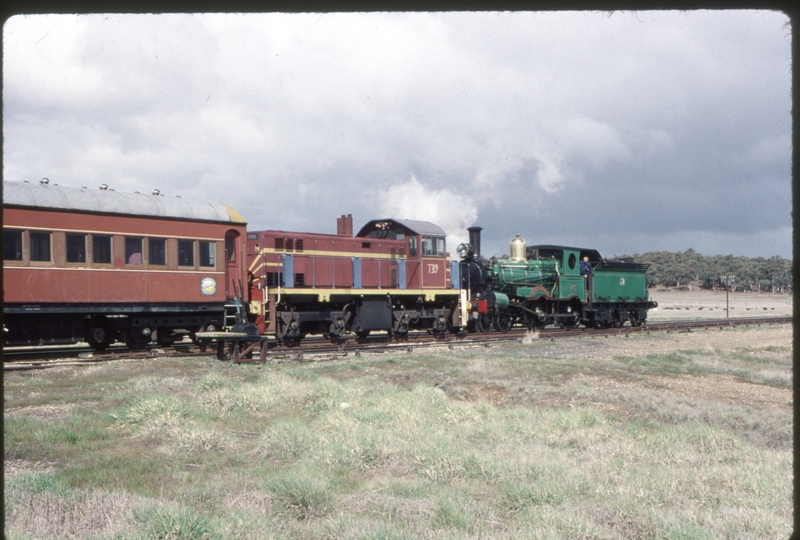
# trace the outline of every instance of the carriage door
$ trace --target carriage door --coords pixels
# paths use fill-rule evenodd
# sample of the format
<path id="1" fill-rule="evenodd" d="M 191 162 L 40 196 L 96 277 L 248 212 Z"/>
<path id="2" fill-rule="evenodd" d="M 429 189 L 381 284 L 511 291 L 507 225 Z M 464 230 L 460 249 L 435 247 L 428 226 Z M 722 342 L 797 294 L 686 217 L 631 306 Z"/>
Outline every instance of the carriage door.
<path id="1" fill-rule="evenodd" d="M 230 299 L 237 295 L 241 298 L 245 297 L 244 291 L 242 290 L 245 285 L 242 280 L 242 266 L 244 263 L 240 247 L 241 243 L 239 231 L 234 230 L 230 230 L 226 234 L 225 241 L 226 298 Z"/>

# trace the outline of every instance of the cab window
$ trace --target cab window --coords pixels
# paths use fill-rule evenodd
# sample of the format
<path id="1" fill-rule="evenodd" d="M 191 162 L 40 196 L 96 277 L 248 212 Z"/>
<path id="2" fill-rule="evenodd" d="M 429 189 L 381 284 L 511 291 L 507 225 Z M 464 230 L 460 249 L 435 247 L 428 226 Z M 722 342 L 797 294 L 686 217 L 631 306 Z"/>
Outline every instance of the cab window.
<path id="1" fill-rule="evenodd" d="M 441 256 L 445 255 L 445 239 L 441 237 L 430 237 L 422 236 L 422 255 Z"/>
<path id="2" fill-rule="evenodd" d="M 409 239 L 409 256 L 413 257 L 417 255 L 417 237 L 415 236 L 410 236 Z"/>

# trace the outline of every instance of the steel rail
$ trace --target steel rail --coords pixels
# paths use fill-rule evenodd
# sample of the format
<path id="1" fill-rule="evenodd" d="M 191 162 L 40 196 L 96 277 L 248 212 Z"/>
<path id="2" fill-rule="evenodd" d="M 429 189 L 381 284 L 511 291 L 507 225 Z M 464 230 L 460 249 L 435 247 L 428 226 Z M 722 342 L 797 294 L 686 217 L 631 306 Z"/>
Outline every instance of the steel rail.
<path id="1" fill-rule="evenodd" d="M 298 343 L 282 343 L 270 342 L 265 357 L 266 362 L 291 361 L 318 361 L 323 358 L 332 359 L 369 353 L 398 352 L 402 351 L 411 352 L 414 348 L 444 346 L 453 349 L 466 346 L 489 346 L 493 343 L 516 341 L 522 342 L 532 334 L 537 334 L 539 339 L 551 340 L 658 332 L 691 332 L 698 328 L 739 328 L 753 326 L 791 324 L 793 317 L 753 317 L 745 318 L 668 321 L 651 322 L 638 327 L 627 326 L 601 329 L 583 328 L 564 329 L 550 328 L 535 332 L 517 326 L 505 334 L 495 331 L 487 333 L 467 333 L 432 335 L 423 332 L 410 334 L 401 338 L 384 335 L 377 335 L 366 338 L 345 338 L 333 342 L 319 338 L 311 338 Z M 61 348 L 37 347 L 6 349 L 4 353 L 4 371 L 14 371 L 91 365 L 106 361 L 184 356 L 210 356 L 214 354 L 213 346 L 205 347 L 185 343 L 167 347 L 154 346 L 143 350 L 133 351 L 121 346 L 98 353 L 87 347 L 75 346 Z M 251 358 L 239 358 L 236 363 L 257 363 L 262 361 L 257 350 Z"/>

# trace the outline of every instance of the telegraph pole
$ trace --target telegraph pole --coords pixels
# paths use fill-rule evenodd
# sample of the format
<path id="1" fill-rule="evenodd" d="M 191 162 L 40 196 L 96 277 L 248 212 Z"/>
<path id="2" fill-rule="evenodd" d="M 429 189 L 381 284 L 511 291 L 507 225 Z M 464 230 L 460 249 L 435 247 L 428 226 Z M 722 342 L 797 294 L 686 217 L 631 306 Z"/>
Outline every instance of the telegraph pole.
<path id="1" fill-rule="evenodd" d="M 725 276 L 720 276 L 720 281 L 726 284 L 726 318 L 730 318 L 729 294 L 731 286 L 735 284 L 735 275 L 729 275 Z"/>

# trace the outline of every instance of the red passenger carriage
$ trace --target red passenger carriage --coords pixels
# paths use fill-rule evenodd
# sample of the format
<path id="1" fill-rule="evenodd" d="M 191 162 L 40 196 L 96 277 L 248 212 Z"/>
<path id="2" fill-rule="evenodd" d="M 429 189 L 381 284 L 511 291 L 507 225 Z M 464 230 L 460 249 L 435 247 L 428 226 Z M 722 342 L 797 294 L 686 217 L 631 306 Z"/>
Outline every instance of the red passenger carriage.
<path id="1" fill-rule="evenodd" d="M 221 204 L 189 199 L 132 193 L 119 193 L 106 189 L 78 189 L 56 186 L 43 180 L 38 184 L 3 182 L 3 206 L 4 257 L 3 264 L 5 344 L 16 345 L 86 341 L 99 350 L 119 338 L 135 349 L 153 340 L 167 345 L 183 335 L 225 326 L 225 306 L 237 296 L 245 299 L 247 274 L 244 259 L 245 220 L 237 213 Z"/>

